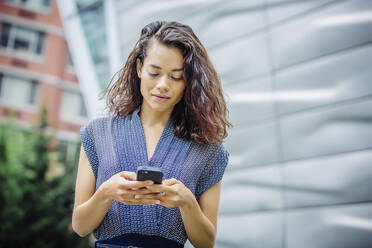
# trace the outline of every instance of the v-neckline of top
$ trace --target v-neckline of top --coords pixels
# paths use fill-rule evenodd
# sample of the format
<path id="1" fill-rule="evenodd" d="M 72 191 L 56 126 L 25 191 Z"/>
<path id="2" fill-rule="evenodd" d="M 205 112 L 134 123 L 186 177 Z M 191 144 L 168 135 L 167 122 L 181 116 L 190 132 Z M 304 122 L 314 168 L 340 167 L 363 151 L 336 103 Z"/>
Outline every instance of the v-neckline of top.
<path id="1" fill-rule="evenodd" d="M 165 135 L 168 130 L 169 129 L 172 122 L 172 117 L 169 118 L 166 124 L 158 141 L 155 147 L 155 149 L 150 159 L 148 158 L 148 154 L 146 138 L 144 130 L 141 119 L 140 120 L 139 112 L 141 108 L 141 105 L 139 105 L 133 114 L 134 114 L 136 119 L 138 120 L 140 128 L 140 137 L 142 145 L 144 149 L 141 149 L 144 154 L 143 155 L 147 164 L 151 164 L 157 157 L 158 151 L 163 144 L 164 142 Z"/>

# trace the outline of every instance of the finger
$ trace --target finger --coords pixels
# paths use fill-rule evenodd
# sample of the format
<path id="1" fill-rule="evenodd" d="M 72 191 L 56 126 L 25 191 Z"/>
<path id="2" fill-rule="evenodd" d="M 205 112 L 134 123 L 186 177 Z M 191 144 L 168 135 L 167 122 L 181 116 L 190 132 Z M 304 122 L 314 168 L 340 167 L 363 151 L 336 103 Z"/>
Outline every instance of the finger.
<path id="1" fill-rule="evenodd" d="M 146 194 L 155 193 L 146 188 L 142 188 L 140 189 L 131 189 L 131 193 L 137 195 L 137 194 L 139 195 Z"/>
<path id="2" fill-rule="evenodd" d="M 151 180 L 147 180 L 145 181 L 127 181 L 126 184 L 127 188 L 135 189 L 146 188 L 144 187 L 149 186 L 153 184 L 153 181 Z"/>
<path id="3" fill-rule="evenodd" d="M 179 181 L 177 179 L 173 178 L 169 179 L 167 179 L 163 181 L 164 184 L 169 186 L 179 183 Z"/>
<path id="4" fill-rule="evenodd" d="M 148 199 L 141 199 L 141 202 L 139 202 L 143 205 L 149 205 L 160 204 L 160 200 Z"/>
<path id="5" fill-rule="evenodd" d="M 173 190 L 168 187 L 170 186 L 159 184 L 152 184 L 154 185 L 146 186 L 147 190 L 148 189 L 152 192 L 170 192 Z"/>
<path id="6" fill-rule="evenodd" d="M 159 200 L 151 199 L 142 199 L 138 200 L 127 200 L 123 201 L 124 204 L 131 205 L 149 205 L 160 204 L 160 201 Z"/>
<path id="7" fill-rule="evenodd" d="M 120 201 L 125 200 L 129 198 L 129 199 L 134 198 L 135 194 L 136 195 L 133 191 L 126 189 L 119 189 L 117 193 L 118 196 Z"/>
<path id="8" fill-rule="evenodd" d="M 124 199 L 130 198 L 134 198 L 135 195 L 152 194 L 157 194 L 149 190 L 144 188 L 144 189 L 135 190 L 131 189 L 129 189 L 123 188 L 125 189 L 120 189 L 117 194 Z"/>
<path id="9" fill-rule="evenodd" d="M 135 188 L 131 188 L 131 190 L 139 190 L 148 189 L 145 187 L 139 187 L 141 188 L 133 187 Z"/>
<path id="10" fill-rule="evenodd" d="M 126 179 L 136 180 L 136 173 L 134 172 L 127 171 L 123 171 L 119 173 L 120 176 Z"/>
<path id="11" fill-rule="evenodd" d="M 162 194 L 158 193 L 148 193 L 150 194 L 134 195 L 135 200 L 136 199 L 155 199 L 155 200 L 162 196 Z"/>
<path id="12" fill-rule="evenodd" d="M 122 203 L 126 205 L 139 205 L 137 201 L 132 201 L 126 200 L 124 201 L 119 201 Z"/>
<path id="13" fill-rule="evenodd" d="M 157 195 L 164 194 L 164 192 L 158 191 L 153 191 L 146 189 L 146 191 L 144 190 L 143 192 L 142 190 L 138 191 L 133 191 L 132 190 L 133 194 L 138 195 L 142 195 L 153 194 Z"/>
<path id="14" fill-rule="evenodd" d="M 173 208 L 172 203 L 171 205 L 171 201 L 170 203 L 167 199 L 160 198 L 162 199 L 159 199 L 160 203 L 158 204 L 168 208 Z"/>

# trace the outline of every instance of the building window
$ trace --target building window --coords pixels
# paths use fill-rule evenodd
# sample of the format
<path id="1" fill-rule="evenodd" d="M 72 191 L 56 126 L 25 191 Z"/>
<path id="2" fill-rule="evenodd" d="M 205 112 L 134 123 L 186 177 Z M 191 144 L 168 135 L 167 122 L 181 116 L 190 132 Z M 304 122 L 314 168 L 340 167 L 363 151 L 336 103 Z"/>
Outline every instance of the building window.
<path id="1" fill-rule="evenodd" d="M 1 35 L 1 39 L 0 44 L 2 47 L 7 47 L 8 45 L 9 36 L 10 32 L 10 26 L 11 28 L 10 24 L 6 23 L 2 23 Z"/>
<path id="2" fill-rule="evenodd" d="M 77 92 L 68 91 L 64 91 L 62 101 L 62 106 L 60 114 L 61 119 L 69 121 L 73 121 L 77 120 L 78 121 L 82 118 L 86 118 L 87 116 L 86 109 L 81 94 Z"/>
<path id="3" fill-rule="evenodd" d="M 1 47 L 21 54 L 29 54 L 42 55 L 43 51 L 45 37 L 45 33 L 29 28 L 18 26 L 9 23 L 3 22 L 1 30 L 1 41 L 0 43 Z"/>
<path id="4" fill-rule="evenodd" d="M 11 107 L 22 108 L 36 105 L 38 82 L 33 80 L 16 77 L 0 73 L 0 104 L 2 104 Z"/>
<path id="5" fill-rule="evenodd" d="M 93 7 L 93 9 L 96 5 L 100 5 L 101 3 L 101 1 L 93 0 L 75 0 L 76 5 L 78 9 L 87 8 L 94 6 Z"/>
<path id="6" fill-rule="evenodd" d="M 5 4 L 6 3 L 18 6 L 35 11 L 45 10 L 49 10 L 50 8 L 50 0 L 5 0 Z"/>

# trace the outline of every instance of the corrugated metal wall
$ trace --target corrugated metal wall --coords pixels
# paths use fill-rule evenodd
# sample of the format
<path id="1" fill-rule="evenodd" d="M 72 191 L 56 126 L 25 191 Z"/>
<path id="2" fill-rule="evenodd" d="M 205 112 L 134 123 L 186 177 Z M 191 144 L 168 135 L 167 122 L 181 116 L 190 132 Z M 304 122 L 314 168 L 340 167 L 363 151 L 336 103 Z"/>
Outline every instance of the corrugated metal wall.
<path id="1" fill-rule="evenodd" d="M 138 37 L 140 28 L 151 21 L 160 19 L 180 21 L 191 26 L 203 42 L 222 79 L 224 89 L 229 97 L 230 116 L 235 125 L 225 145 L 231 154 L 229 166 L 224 178 L 220 206 L 216 247 L 281 247 L 285 248 L 342 247 L 372 247 L 372 196 L 370 188 L 372 183 L 372 0 L 329 1 L 323 0 L 301 1 L 267 0 L 151 1 L 117 1 L 117 11 L 121 49 L 124 62 Z"/>

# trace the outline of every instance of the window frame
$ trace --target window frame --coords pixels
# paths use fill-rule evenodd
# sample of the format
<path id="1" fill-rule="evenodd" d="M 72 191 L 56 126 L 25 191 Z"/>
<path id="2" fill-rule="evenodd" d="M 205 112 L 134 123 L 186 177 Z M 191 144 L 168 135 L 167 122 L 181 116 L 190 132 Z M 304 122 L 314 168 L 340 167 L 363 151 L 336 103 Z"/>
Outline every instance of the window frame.
<path id="1" fill-rule="evenodd" d="M 40 63 L 44 62 L 46 47 L 47 32 L 31 27 L 25 25 L 15 24 L 4 20 L 1 24 L 0 35 L 2 35 L 3 30 L 2 26 L 5 24 L 10 26 L 6 47 L 0 44 L 0 51 L 8 55 L 19 58 L 24 60 L 25 59 L 35 61 Z M 17 35 L 18 30 L 23 30 L 30 31 L 36 34 L 35 38 L 32 38 L 30 46 L 27 51 L 18 50 L 14 48 L 15 42 Z M 41 45 L 40 54 L 36 52 L 38 51 L 39 43 L 43 43 Z"/>
<path id="2" fill-rule="evenodd" d="M 0 71 L 0 81 L 1 79 L 0 86 L 0 105 L 7 107 L 12 108 L 19 110 L 36 113 L 38 111 L 40 88 L 40 82 L 32 78 L 23 77 L 5 73 Z M 3 80 L 6 78 L 14 78 L 19 79 L 31 85 L 27 93 L 27 103 L 16 104 L 10 103 L 7 100 L 3 95 L 4 91 L 3 87 L 8 82 Z"/>
<path id="3" fill-rule="evenodd" d="M 63 89 L 62 94 L 60 105 L 59 116 L 60 120 L 67 122 L 80 124 L 85 122 L 88 118 L 88 116 L 86 108 L 83 97 L 80 91 L 71 89 Z M 66 93 L 71 94 L 78 95 L 80 99 L 79 114 L 78 116 L 70 116 L 64 115 L 63 109 L 64 107 L 64 97 Z"/>

